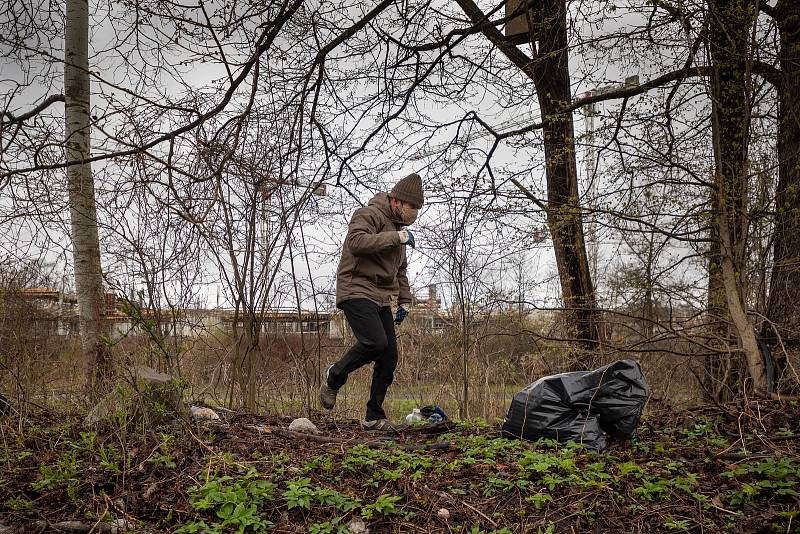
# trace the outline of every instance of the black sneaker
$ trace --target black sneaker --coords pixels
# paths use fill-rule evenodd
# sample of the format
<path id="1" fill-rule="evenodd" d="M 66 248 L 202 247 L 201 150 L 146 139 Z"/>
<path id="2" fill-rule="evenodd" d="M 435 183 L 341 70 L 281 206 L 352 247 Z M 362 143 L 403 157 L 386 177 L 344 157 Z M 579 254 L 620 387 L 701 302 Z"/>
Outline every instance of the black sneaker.
<path id="1" fill-rule="evenodd" d="M 378 419 L 369 421 L 365 420 L 361 422 L 361 426 L 363 430 L 368 431 L 392 431 L 396 433 L 397 429 L 388 419 Z"/>
<path id="2" fill-rule="evenodd" d="M 324 409 L 330 410 L 334 408 L 336 401 L 338 390 L 328 386 L 328 378 L 329 372 L 332 367 L 332 365 L 326 368 L 320 388 L 319 393 L 319 400 Z"/>

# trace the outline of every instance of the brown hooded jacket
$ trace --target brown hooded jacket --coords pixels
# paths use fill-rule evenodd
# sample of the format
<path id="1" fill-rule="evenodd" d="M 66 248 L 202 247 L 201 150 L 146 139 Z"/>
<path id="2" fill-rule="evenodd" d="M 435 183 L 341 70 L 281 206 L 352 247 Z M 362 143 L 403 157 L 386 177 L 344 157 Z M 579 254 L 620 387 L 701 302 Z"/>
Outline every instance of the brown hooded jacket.
<path id="1" fill-rule="evenodd" d="M 388 306 L 392 296 L 398 296 L 398 304 L 409 304 L 412 299 L 406 272 L 407 263 L 405 245 L 401 245 L 398 233 L 403 224 L 393 219 L 387 193 L 378 193 L 368 203 L 367 207 L 356 209 L 349 224 L 337 273 L 336 302 L 337 306 L 347 299 L 366 298 L 381 306 Z"/>

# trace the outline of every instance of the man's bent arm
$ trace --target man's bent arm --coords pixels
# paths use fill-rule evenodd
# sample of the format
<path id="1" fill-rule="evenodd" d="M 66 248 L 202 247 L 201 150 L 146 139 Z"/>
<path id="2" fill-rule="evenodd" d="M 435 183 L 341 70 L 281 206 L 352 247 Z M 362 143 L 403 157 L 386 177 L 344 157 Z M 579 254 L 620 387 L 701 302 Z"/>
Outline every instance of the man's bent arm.
<path id="1" fill-rule="evenodd" d="M 354 213 L 349 226 L 345 244 L 354 256 L 363 256 L 378 252 L 384 249 L 400 245 L 400 238 L 397 231 L 387 231 L 378 233 L 372 218 L 366 209 L 360 208 Z"/>

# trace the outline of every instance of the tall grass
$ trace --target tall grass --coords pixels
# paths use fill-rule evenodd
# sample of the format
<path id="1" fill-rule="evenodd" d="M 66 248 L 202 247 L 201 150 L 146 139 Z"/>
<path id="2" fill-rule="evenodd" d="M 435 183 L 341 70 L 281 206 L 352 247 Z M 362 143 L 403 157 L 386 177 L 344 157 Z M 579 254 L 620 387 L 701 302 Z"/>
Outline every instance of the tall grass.
<path id="1" fill-rule="evenodd" d="M 460 413 L 492 420 L 504 417 L 513 393 L 540 377 L 579 367 L 581 354 L 565 344 L 546 340 L 552 326 L 512 317 L 476 325 L 467 337 L 453 327 L 434 332 L 410 321 L 398 329 L 399 362 L 395 378 L 384 404 L 390 417 L 399 420 L 414 407 L 439 403 L 452 418 Z M 33 404 L 86 408 L 84 384 L 88 364 L 80 354 L 77 336 L 59 336 L 39 328 L 31 318 L 36 311 L 6 295 L 0 307 L 0 391 L 20 405 Z M 259 413 L 315 416 L 321 411 L 316 398 L 322 370 L 342 355 L 353 342 L 352 336 L 338 339 L 308 334 L 270 334 L 262 337 L 255 355 L 256 367 L 257 404 Z M 233 381 L 235 340 L 222 331 L 209 331 L 200 336 L 157 343 L 145 334 L 134 332 L 114 340 L 113 353 L 117 367 L 144 364 L 164 370 L 162 346 L 177 347 L 177 354 L 169 356 L 178 362 L 175 372 L 188 382 L 187 400 L 236 408 L 242 407 L 239 391 Z M 600 354 L 603 363 L 622 358 L 638 359 L 651 385 L 654 398 L 677 405 L 701 401 L 700 389 L 689 369 L 690 357 L 673 354 L 688 350 L 673 343 L 649 347 L 647 352 L 616 350 Z M 372 372 L 371 364 L 352 374 L 340 393 L 334 416 L 344 418 L 363 418 Z M 468 399 L 463 399 L 465 353 Z"/>

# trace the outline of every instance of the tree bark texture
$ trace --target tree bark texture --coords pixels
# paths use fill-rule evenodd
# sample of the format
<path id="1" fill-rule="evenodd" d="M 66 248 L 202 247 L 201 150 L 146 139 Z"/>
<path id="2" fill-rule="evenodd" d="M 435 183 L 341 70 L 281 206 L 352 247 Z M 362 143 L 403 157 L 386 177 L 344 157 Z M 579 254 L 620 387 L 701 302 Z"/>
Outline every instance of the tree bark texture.
<path id="1" fill-rule="evenodd" d="M 779 28 L 781 42 L 780 55 L 781 80 L 779 106 L 779 127 L 778 142 L 779 172 L 775 203 L 776 214 L 775 219 L 773 260 L 767 316 L 777 330 L 784 344 L 795 347 L 800 346 L 800 3 L 790 0 L 778 2 L 776 20 Z"/>
<path id="2" fill-rule="evenodd" d="M 756 12 L 750 0 L 709 0 L 709 47 L 713 69 L 711 84 L 715 166 L 715 189 L 712 195 L 712 240 L 719 256 L 712 259 L 713 267 L 721 277 L 727 311 L 741 350 L 744 354 L 754 391 L 763 395 L 767 393 L 767 380 L 765 367 L 752 326 L 748 320 L 744 295 L 742 274 L 745 270 L 745 260 L 748 232 L 747 198 L 748 190 L 748 151 L 750 120 L 749 73 L 750 34 Z"/>
<path id="3" fill-rule="evenodd" d="M 233 316 L 232 327 L 233 350 L 232 359 L 232 375 L 228 391 L 228 404 L 232 406 L 236 404 L 235 391 L 237 387 L 241 396 L 241 406 L 251 413 L 256 413 L 257 407 L 257 370 L 256 361 L 260 353 L 261 329 L 264 322 L 256 317 L 255 312 L 244 305 L 242 309 L 237 309 Z"/>
<path id="4" fill-rule="evenodd" d="M 773 249 L 773 260 L 766 313 L 768 321 L 764 326 L 763 333 L 774 349 L 776 385 L 779 392 L 794 393 L 800 385 L 794 372 L 786 373 L 789 368 L 786 350 L 791 352 L 800 349 L 800 97 L 800 3 L 793 0 L 781 0 L 775 6 L 775 17 L 780 36 L 780 75 L 778 118 L 778 181 L 775 194 L 775 219 Z"/>
<path id="5" fill-rule="evenodd" d="M 600 338 L 599 320 L 584 239 L 582 214 L 580 208 L 572 113 L 565 110 L 572 100 L 570 84 L 567 42 L 567 21 L 565 0 L 544 0 L 535 4 L 526 14 L 530 28 L 530 41 L 535 55 L 532 59 L 507 40 L 493 24 L 485 24 L 486 16 L 472 0 L 455 0 L 474 24 L 483 24 L 483 34 L 525 74 L 534 82 L 542 115 L 546 164 L 547 198 L 546 207 L 548 226 L 551 233 L 564 303 L 570 328 L 569 335 L 585 349 L 596 349 Z M 583 362 L 589 366 L 594 362 Z"/>
<path id="6" fill-rule="evenodd" d="M 567 33 L 566 4 L 561 0 L 549 0 L 543 3 L 536 19 L 539 23 L 537 29 L 538 51 L 533 67 L 536 74 L 534 80 L 543 120 L 547 186 L 547 219 L 553 242 L 564 302 L 576 338 L 585 348 L 592 349 L 597 346 L 599 335 L 595 297 L 584 238 L 582 213 L 580 207 L 572 112 L 564 113 L 563 108 L 571 103 Z"/>
<path id="7" fill-rule="evenodd" d="M 256 413 L 257 407 L 257 376 L 256 359 L 259 353 L 260 335 L 262 322 L 248 309 L 245 315 L 242 335 L 238 338 L 237 353 L 237 367 L 241 392 L 245 408 L 251 413 Z"/>
<path id="8" fill-rule="evenodd" d="M 104 317 L 105 311 L 94 188 L 91 166 L 88 160 L 90 156 L 90 82 L 88 58 L 88 37 L 89 33 L 87 0 L 66 0 L 66 11 L 64 84 L 65 104 L 65 155 L 68 162 L 76 162 L 67 168 L 67 173 L 76 293 L 79 311 L 80 334 L 82 351 L 92 367 L 88 371 L 90 391 L 96 393 L 101 390 L 110 369 L 110 357 L 108 349 L 102 338 L 106 330 Z"/>

